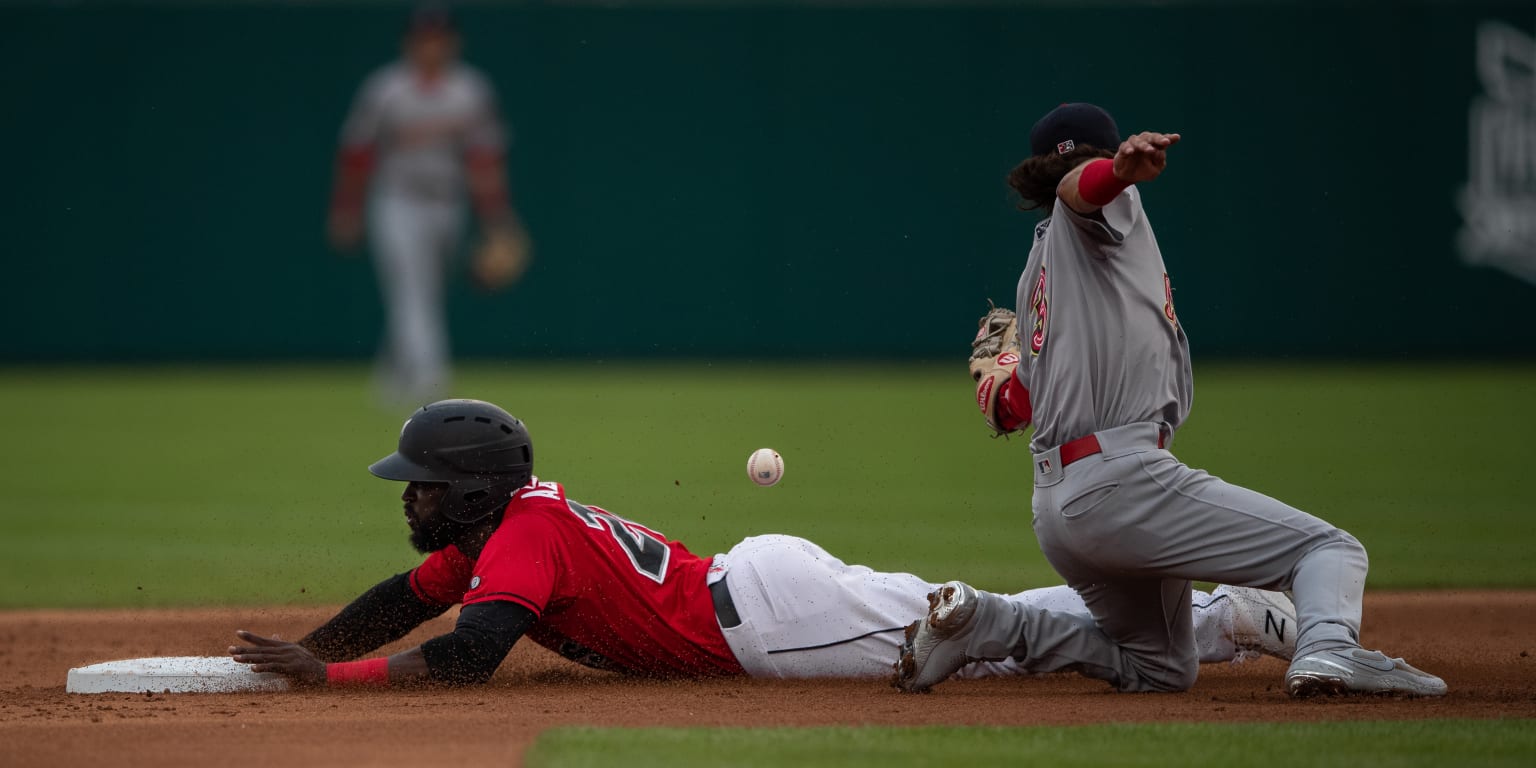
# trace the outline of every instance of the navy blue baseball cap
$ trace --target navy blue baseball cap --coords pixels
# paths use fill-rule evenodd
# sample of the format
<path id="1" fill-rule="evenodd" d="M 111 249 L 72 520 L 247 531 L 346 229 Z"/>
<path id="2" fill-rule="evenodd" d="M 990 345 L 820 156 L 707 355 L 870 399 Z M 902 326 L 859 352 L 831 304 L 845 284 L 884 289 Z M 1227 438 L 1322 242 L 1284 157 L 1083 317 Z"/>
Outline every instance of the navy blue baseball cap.
<path id="1" fill-rule="evenodd" d="M 1111 115 L 1100 107 L 1086 103 L 1067 103 L 1059 106 L 1036 122 L 1030 133 L 1031 155 L 1038 156 L 1067 153 L 1084 144 L 1111 151 L 1116 150 L 1122 141 L 1117 126 Z"/>

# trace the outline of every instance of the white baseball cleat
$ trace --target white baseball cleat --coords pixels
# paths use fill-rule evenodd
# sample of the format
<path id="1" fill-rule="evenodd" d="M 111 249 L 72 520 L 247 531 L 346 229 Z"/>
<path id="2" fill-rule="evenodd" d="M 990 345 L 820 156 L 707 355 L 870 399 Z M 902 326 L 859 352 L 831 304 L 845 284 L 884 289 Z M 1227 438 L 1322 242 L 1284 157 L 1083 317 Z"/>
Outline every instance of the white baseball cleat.
<path id="1" fill-rule="evenodd" d="M 1401 658 L 1391 658 L 1380 652 L 1356 648 L 1349 648 L 1312 653 L 1297 659 L 1292 663 L 1285 677 L 1286 690 L 1291 696 L 1300 698 L 1322 694 L 1403 694 L 1413 696 L 1444 696 L 1448 689 L 1442 679 L 1411 666 Z"/>
<path id="2" fill-rule="evenodd" d="M 927 693 L 933 685 L 945 680 L 974 659 L 967 656 L 965 639 L 973 623 L 980 597 L 975 588 L 958 581 L 944 583 L 936 592 L 928 594 L 930 610 L 927 616 L 915 622 L 907 628 L 896 670 L 894 686 L 905 692 Z"/>
<path id="3" fill-rule="evenodd" d="M 1256 654 L 1270 655 L 1288 661 L 1293 659 L 1296 649 L 1297 616 L 1295 606 L 1285 594 L 1252 588 L 1221 585 L 1211 593 L 1216 598 L 1227 597 L 1232 607 L 1232 638 L 1239 652 L 1239 658 Z"/>

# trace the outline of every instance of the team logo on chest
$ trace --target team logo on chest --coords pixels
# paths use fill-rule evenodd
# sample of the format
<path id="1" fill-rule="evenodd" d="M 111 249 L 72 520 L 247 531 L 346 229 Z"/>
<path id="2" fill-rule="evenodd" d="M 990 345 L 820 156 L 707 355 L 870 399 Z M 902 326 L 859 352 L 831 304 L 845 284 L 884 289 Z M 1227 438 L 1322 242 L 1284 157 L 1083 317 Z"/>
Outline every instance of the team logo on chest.
<path id="1" fill-rule="evenodd" d="M 1046 268 L 1042 265 L 1040 273 L 1030 299 L 1030 310 L 1034 318 L 1029 343 L 1032 356 L 1038 356 L 1042 350 L 1046 334 L 1048 314 L 1048 302 L 1046 288 Z"/>
<path id="2" fill-rule="evenodd" d="M 1164 273 L 1163 278 L 1165 293 L 1165 302 L 1163 310 L 1164 315 L 1169 322 L 1177 326 L 1178 322 L 1173 302 L 1173 297 L 1170 278 Z"/>

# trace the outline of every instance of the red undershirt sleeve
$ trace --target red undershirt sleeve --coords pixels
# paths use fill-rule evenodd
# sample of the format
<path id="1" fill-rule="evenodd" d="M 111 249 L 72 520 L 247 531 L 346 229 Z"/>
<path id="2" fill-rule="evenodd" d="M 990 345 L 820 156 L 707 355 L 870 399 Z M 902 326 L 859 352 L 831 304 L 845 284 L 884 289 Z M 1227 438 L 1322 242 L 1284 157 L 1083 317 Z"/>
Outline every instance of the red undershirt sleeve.
<path id="1" fill-rule="evenodd" d="M 999 395 L 996 408 L 997 412 L 998 426 L 1007 431 L 1023 428 L 1032 422 L 1032 406 L 1029 391 L 1015 375 L 1009 377 Z"/>

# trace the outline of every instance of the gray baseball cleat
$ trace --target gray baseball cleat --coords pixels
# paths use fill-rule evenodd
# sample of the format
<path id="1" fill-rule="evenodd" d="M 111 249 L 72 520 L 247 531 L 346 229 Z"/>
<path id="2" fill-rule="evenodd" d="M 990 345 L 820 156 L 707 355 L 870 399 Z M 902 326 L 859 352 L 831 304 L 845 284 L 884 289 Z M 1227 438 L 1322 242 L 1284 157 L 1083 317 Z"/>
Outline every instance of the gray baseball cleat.
<path id="1" fill-rule="evenodd" d="M 1293 659 L 1296 649 L 1297 616 L 1295 606 L 1286 594 L 1252 588 L 1221 585 L 1212 592 L 1213 597 L 1227 597 L 1233 610 L 1232 638 L 1238 649 L 1240 657 L 1260 653 L 1289 661 Z"/>
<path id="2" fill-rule="evenodd" d="M 966 656 L 964 640 L 973 623 L 980 597 L 975 588 L 958 581 L 949 581 L 928 596 L 930 610 L 926 617 L 915 622 L 907 628 L 896 670 L 894 686 L 903 691 L 913 693 L 927 693 L 933 685 L 945 680 L 974 659 Z"/>
<path id="3" fill-rule="evenodd" d="M 1355 648 L 1316 652 L 1297 659 L 1291 664 L 1285 678 L 1286 690 L 1291 696 L 1300 698 L 1322 694 L 1328 695 L 1362 693 L 1381 694 L 1403 694 L 1417 696 L 1444 696 L 1448 688 L 1442 679 L 1419 670 L 1400 658 L 1390 658 L 1381 652 Z"/>

